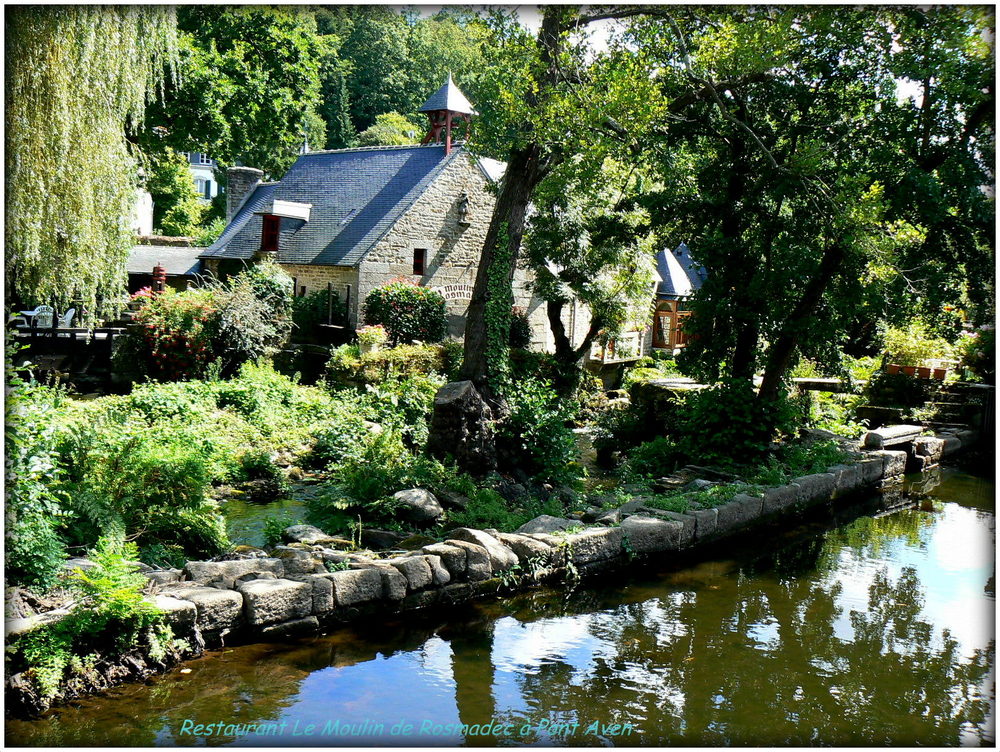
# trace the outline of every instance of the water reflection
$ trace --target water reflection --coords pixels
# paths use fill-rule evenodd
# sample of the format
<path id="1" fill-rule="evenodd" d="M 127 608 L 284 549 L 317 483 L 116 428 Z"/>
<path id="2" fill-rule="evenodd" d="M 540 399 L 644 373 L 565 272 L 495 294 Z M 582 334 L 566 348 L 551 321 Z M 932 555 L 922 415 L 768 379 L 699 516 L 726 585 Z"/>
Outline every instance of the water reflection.
<path id="1" fill-rule="evenodd" d="M 183 722 L 286 722 L 286 735 L 279 739 L 242 736 L 236 744 L 540 745 L 943 745 L 992 744 L 994 693 L 992 489 L 947 472 L 924 506 L 831 527 L 816 519 L 796 534 L 782 534 L 774 551 L 732 550 L 729 557 L 645 578 L 603 583 L 569 594 L 538 590 L 514 599 L 401 622 L 370 625 L 291 645 L 242 647 L 190 663 L 191 674 L 173 673 L 146 686 L 127 687 L 55 713 L 39 722 L 8 724 L 8 743 L 63 745 L 203 743 L 180 733 Z M 290 736 L 294 722 L 321 730 L 331 720 L 360 736 Z M 447 725 L 492 722 L 514 729 L 514 734 L 462 735 Z M 632 735 L 615 735 L 615 728 L 588 729 L 593 722 L 631 724 Z M 413 726 L 408 736 L 390 734 L 407 723 Z M 215 737 L 208 744 L 232 743 L 234 739 Z M 363 724 L 383 724 L 379 734 Z"/>

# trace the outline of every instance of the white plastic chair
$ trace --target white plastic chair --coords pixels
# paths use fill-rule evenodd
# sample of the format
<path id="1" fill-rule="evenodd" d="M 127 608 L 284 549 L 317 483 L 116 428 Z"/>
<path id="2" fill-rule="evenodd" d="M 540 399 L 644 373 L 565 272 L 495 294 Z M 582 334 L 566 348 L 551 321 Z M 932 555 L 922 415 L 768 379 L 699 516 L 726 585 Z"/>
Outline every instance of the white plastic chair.
<path id="1" fill-rule="evenodd" d="M 40 305 L 34 310 L 33 323 L 36 328 L 51 328 L 52 326 L 54 314 L 54 310 L 51 306 L 45 305 Z"/>
<path id="2" fill-rule="evenodd" d="M 75 308 L 69 308 L 63 315 L 58 318 L 58 328 L 70 328 L 73 318 L 75 314 Z"/>

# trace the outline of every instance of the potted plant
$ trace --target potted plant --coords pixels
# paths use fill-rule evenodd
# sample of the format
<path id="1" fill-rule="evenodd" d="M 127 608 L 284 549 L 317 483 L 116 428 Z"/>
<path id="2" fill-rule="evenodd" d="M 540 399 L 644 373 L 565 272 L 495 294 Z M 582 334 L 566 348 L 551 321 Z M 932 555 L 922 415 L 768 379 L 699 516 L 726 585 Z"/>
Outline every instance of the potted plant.
<path id="1" fill-rule="evenodd" d="M 372 352 L 376 352 L 382 348 L 388 341 L 388 334 L 385 328 L 380 325 L 370 325 L 359 328 L 356 333 L 358 340 L 359 350 L 361 354 Z"/>
<path id="2" fill-rule="evenodd" d="M 886 370 L 889 374 L 902 374 L 927 379 L 931 378 L 944 379 L 948 369 L 936 368 L 927 361 L 951 357 L 952 347 L 948 342 L 940 338 L 932 336 L 925 324 L 919 321 L 913 321 L 905 327 L 890 327 L 885 330 Z"/>

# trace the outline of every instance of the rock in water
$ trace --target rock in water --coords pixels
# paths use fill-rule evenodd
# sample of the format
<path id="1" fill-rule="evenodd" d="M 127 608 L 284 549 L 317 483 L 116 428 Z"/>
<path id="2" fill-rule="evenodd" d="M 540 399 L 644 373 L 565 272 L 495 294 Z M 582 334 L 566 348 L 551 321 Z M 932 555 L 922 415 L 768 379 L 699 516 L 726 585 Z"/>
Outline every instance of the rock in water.
<path id="1" fill-rule="evenodd" d="M 394 494 L 393 498 L 399 503 L 401 515 L 414 522 L 421 523 L 433 522 L 438 519 L 444 514 L 444 510 L 434 495 L 425 489 L 414 488 L 400 491 Z"/>

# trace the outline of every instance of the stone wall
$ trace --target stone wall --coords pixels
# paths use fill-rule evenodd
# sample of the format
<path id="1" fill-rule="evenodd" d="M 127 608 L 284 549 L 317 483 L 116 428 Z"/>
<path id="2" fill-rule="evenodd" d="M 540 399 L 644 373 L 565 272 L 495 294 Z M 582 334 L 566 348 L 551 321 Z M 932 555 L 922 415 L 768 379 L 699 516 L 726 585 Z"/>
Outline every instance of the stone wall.
<path id="1" fill-rule="evenodd" d="M 739 494 L 726 504 L 677 513 L 646 507 L 641 496 L 594 518 L 594 524 L 580 528 L 577 522 L 543 515 L 511 533 L 463 528 L 449 530 L 447 539 L 405 553 L 386 556 L 338 550 L 339 541 L 313 529 L 293 543 L 232 561 L 188 562 L 184 570 L 149 571 L 149 600 L 164 612 L 176 635 L 193 647 L 174 661 L 210 647 L 238 641 L 273 640 L 308 634 L 361 618 L 459 603 L 548 580 L 569 580 L 629 565 L 648 557 L 680 555 L 699 546 L 753 530 L 757 525 L 822 504 L 843 504 L 862 491 L 903 479 L 909 455 L 928 459 L 924 467 L 979 440 L 973 431 L 932 437 L 919 437 L 907 451 L 882 450 L 859 453 L 855 460 L 753 495 Z M 165 663 L 127 655 L 119 660 L 136 670 L 125 670 L 113 663 L 93 689 L 66 687 L 56 702 L 168 668 Z M 40 698 L 23 672 L 6 677 L 7 700 L 23 712 L 41 712 L 51 701 Z M 9 619 L 5 626 L 8 645 L 35 629 L 61 619 L 67 612 L 53 612 L 23 619 Z"/>

